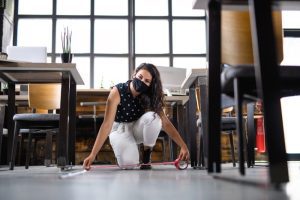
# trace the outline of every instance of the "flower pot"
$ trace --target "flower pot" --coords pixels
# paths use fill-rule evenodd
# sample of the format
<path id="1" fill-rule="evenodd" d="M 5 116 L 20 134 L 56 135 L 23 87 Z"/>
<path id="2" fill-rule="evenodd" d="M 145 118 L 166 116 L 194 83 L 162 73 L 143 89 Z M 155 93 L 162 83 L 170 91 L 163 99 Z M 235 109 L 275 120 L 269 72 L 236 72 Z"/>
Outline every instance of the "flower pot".
<path id="1" fill-rule="evenodd" d="M 71 63 L 72 61 L 72 54 L 70 53 L 62 53 L 61 56 L 62 63 Z"/>

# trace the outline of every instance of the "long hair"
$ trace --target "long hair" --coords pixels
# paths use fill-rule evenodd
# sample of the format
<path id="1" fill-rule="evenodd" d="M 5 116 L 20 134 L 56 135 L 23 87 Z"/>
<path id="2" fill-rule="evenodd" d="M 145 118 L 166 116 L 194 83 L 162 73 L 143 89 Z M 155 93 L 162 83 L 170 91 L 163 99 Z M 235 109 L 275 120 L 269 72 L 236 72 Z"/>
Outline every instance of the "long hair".
<path id="1" fill-rule="evenodd" d="M 152 79 L 151 83 L 147 92 L 140 95 L 140 99 L 145 108 L 153 111 L 159 114 L 163 110 L 164 104 L 164 96 L 160 74 L 155 65 L 148 63 L 141 63 L 136 69 L 134 74 L 133 75 L 135 76 L 139 70 L 143 69 L 148 71 L 151 75 Z"/>

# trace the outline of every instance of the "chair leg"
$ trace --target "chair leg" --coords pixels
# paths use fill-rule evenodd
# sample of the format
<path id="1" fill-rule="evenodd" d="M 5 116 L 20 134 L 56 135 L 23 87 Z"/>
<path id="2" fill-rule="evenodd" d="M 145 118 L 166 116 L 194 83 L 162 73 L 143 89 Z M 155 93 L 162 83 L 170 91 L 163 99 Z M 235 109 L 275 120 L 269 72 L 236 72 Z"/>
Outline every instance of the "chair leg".
<path id="1" fill-rule="evenodd" d="M 163 154 L 162 155 L 163 161 L 166 161 L 166 144 L 165 139 L 163 136 L 162 145 L 162 152 Z"/>
<path id="2" fill-rule="evenodd" d="M 242 93 L 241 91 L 242 85 L 241 81 L 236 78 L 235 80 L 234 78 L 234 92 L 236 109 L 237 121 L 237 127 L 238 141 L 239 147 L 238 145 L 239 153 L 239 170 L 241 175 L 245 175 L 245 170 L 244 161 L 245 163 L 244 154 L 244 141 L 243 126 L 242 99 Z"/>
<path id="3" fill-rule="evenodd" d="M 235 154 L 234 148 L 233 137 L 233 131 L 230 131 L 230 133 L 228 135 L 230 143 L 231 149 L 231 153 L 233 165 L 233 167 L 236 167 Z"/>
<path id="4" fill-rule="evenodd" d="M 45 156 L 44 164 L 47 168 L 48 167 L 51 165 L 52 161 L 52 134 L 51 132 L 47 132 L 46 135 Z"/>
<path id="5" fill-rule="evenodd" d="M 29 168 L 30 158 L 31 153 L 32 141 L 32 133 L 29 132 L 28 134 L 27 149 L 26 154 L 25 169 L 28 169 Z"/>
<path id="6" fill-rule="evenodd" d="M 168 140 L 169 150 L 169 161 L 174 161 L 172 160 L 173 158 L 173 145 L 172 140 L 169 136 Z"/>
<path id="7" fill-rule="evenodd" d="M 17 150 L 18 148 L 18 153 L 16 153 L 17 157 L 17 163 L 14 163 L 20 166 L 21 164 L 22 150 L 23 146 L 22 148 L 24 138 L 23 138 L 22 134 L 19 134 L 17 138 L 17 143 L 18 145 Z"/>
<path id="8" fill-rule="evenodd" d="M 204 156 L 205 158 L 204 153 L 204 141 L 203 136 L 204 135 L 200 134 L 200 139 L 199 154 L 199 164 L 200 168 L 204 168 L 206 167 L 205 165 L 205 161 Z"/>
<path id="9" fill-rule="evenodd" d="M 12 146 L 11 152 L 11 156 L 9 164 L 9 168 L 10 170 L 14 170 L 15 162 L 16 153 L 17 147 L 17 141 L 18 133 L 19 135 L 20 126 L 18 122 L 15 122 L 14 132 Z"/>
<path id="10" fill-rule="evenodd" d="M 2 146 L 3 130 L 4 124 L 5 110 L 5 106 L 0 106 L 0 164 L 1 162 L 1 154 Z"/>
<path id="11" fill-rule="evenodd" d="M 248 103 L 247 106 L 247 131 L 248 135 L 247 152 L 247 167 L 253 167 L 255 163 L 255 150 L 254 152 L 256 133 L 255 129 L 254 112 L 254 103 Z"/>

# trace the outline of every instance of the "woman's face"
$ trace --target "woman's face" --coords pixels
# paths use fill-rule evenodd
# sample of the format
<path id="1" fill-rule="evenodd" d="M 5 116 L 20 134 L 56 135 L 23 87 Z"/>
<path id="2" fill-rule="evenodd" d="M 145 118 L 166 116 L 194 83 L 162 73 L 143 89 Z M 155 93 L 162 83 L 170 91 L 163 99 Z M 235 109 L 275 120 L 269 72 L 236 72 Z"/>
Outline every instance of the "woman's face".
<path id="1" fill-rule="evenodd" d="M 148 71 L 144 69 L 139 70 L 136 74 L 135 77 L 139 79 L 143 82 L 148 86 L 150 86 L 151 85 L 152 77 L 151 73 Z"/>

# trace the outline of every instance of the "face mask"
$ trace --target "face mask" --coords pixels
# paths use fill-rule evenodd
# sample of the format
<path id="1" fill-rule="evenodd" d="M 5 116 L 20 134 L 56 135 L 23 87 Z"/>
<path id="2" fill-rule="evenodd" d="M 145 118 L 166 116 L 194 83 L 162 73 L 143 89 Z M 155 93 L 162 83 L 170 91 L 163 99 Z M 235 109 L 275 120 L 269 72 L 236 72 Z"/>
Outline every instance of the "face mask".
<path id="1" fill-rule="evenodd" d="M 138 92 L 141 93 L 146 92 L 149 88 L 149 86 L 144 83 L 144 82 L 139 79 L 135 78 L 134 77 L 132 81 L 134 89 Z"/>

